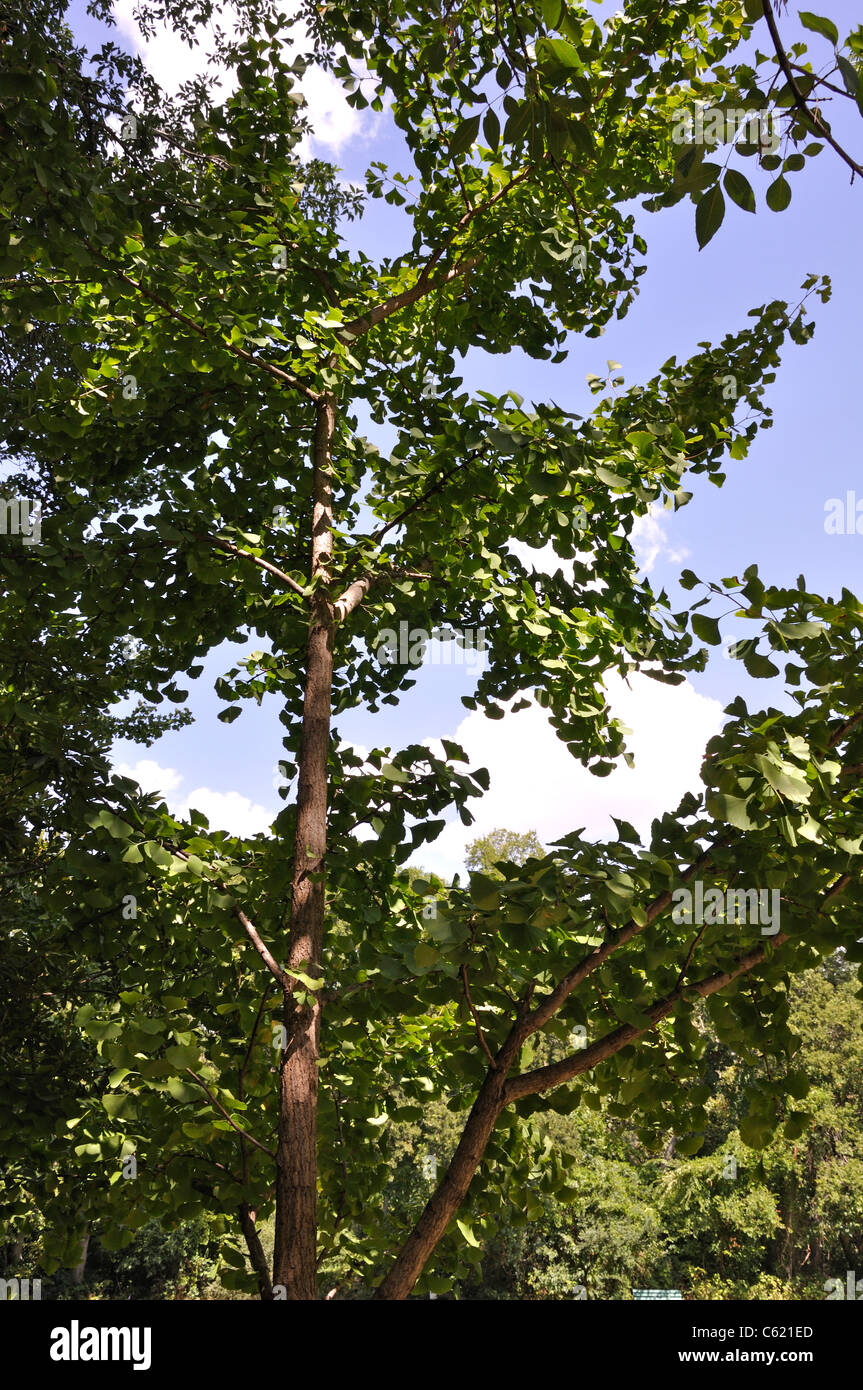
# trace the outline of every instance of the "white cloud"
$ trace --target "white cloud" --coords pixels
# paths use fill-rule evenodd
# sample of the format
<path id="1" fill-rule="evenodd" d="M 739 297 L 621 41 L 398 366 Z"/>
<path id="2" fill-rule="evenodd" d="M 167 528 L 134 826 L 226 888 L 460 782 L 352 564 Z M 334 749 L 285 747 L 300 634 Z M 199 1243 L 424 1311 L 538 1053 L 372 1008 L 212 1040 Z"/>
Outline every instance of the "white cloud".
<path id="1" fill-rule="evenodd" d="M 542 548 L 534 548 L 523 542 L 516 540 L 510 540 L 508 549 L 528 569 L 551 575 L 559 569 L 563 572 L 565 578 L 571 583 L 574 575 L 574 561 L 557 555 L 551 542 L 546 543 Z"/>
<path id="2" fill-rule="evenodd" d="M 317 146 L 322 146 L 332 153 L 337 153 L 349 142 L 361 136 L 369 137 L 369 124 L 378 124 L 375 113 L 361 112 L 347 103 L 346 95 L 341 83 L 334 75 L 314 66 L 309 69 L 302 80 L 301 87 L 307 103 L 307 114 L 314 133 L 310 142 L 303 142 L 302 151 L 304 155 L 315 151 Z"/>
<path id="3" fill-rule="evenodd" d="M 686 559 L 690 553 L 686 547 L 670 545 L 668 533 L 669 518 L 672 514 L 653 504 L 647 514 L 636 518 L 631 533 L 631 539 L 640 568 L 646 573 L 650 573 L 659 557 L 672 563 L 679 563 Z"/>
<path id="4" fill-rule="evenodd" d="M 227 69 L 210 65 L 207 47 L 202 43 L 191 49 L 167 25 L 159 24 L 152 37 L 143 37 L 134 18 L 136 0 L 114 0 L 113 9 L 119 33 L 143 58 L 150 73 L 166 93 L 173 97 L 184 82 L 207 73 L 218 75 L 217 99 L 224 100 L 233 90 L 236 84 Z M 313 138 L 302 141 L 300 155 L 307 159 L 312 153 L 338 153 L 346 143 L 361 136 L 369 139 L 377 127 L 379 116 L 370 111 L 361 112 L 348 104 L 341 82 L 334 75 L 312 65 L 299 83 L 307 104 L 306 114 L 312 126 Z M 231 4 L 224 4 L 217 9 L 217 23 L 229 35 L 237 34 L 236 11 Z M 299 23 L 296 30 L 298 46 L 305 43 L 306 31 Z M 367 76 L 366 69 L 357 69 L 357 77 Z M 297 6 L 285 5 L 285 12 L 290 14 Z"/>
<path id="5" fill-rule="evenodd" d="M 491 721 L 479 712 L 468 714 L 451 737 L 463 745 L 472 768 L 487 766 L 492 780 L 488 794 L 469 804 L 477 821 L 467 828 L 458 820 L 447 826 L 436 842 L 420 850 L 416 858 L 426 867 L 445 875 L 463 871 L 464 848 L 471 840 L 499 826 L 521 832 L 534 829 L 545 844 L 583 826 L 588 837 L 617 838 L 611 815 L 628 820 L 643 834 L 655 816 L 673 808 L 688 790 L 698 790 L 700 765 L 706 741 L 722 727 L 722 704 L 699 694 L 688 681 L 674 688 L 634 674 L 628 684 L 617 676 L 607 679 L 608 696 L 613 712 L 632 732 L 625 741 L 635 757 L 634 769 L 623 764 L 606 778 L 597 778 L 575 762 L 554 733 L 544 712 L 536 705 L 500 721 Z"/>
<path id="6" fill-rule="evenodd" d="M 158 793 L 164 798 L 171 813 L 179 819 L 188 819 L 190 809 L 197 809 L 206 816 L 212 830 L 223 830 L 235 835 L 248 836 L 268 831 L 277 811 L 254 802 L 236 791 L 221 792 L 202 786 L 186 794 L 177 794 L 184 778 L 176 769 L 162 766 L 153 759 L 142 759 L 133 764 L 121 763 L 116 766 L 116 772 L 137 781 L 145 793 Z"/>
<path id="7" fill-rule="evenodd" d="M 145 793 L 159 793 L 165 797 L 178 788 L 183 780 L 182 776 L 176 769 L 163 767 L 154 760 L 144 758 L 133 764 L 121 763 L 115 767 L 116 772 L 125 777 L 131 778 L 139 783 Z"/>
<path id="8" fill-rule="evenodd" d="M 198 810 L 206 816 L 212 829 L 220 829 L 239 836 L 251 836 L 268 831 L 277 812 L 253 802 L 245 796 L 235 791 L 225 793 L 212 790 L 206 787 L 200 787 L 190 792 L 182 807 L 171 808 L 179 818 L 187 819 L 190 809 Z"/>
<path id="9" fill-rule="evenodd" d="M 209 66 L 209 53 L 202 44 L 191 49 L 169 26 L 162 23 L 156 25 L 154 35 L 144 38 L 134 18 L 137 0 L 115 0 L 112 8 L 119 34 L 130 43 L 143 59 L 150 74 L 168 95 L 174 96 L 184 82 L 207 73 Z M 229 34 L 236 33 L 236 14 L 231 5 L 223 5 L 218 12 L 218 24 Z M 233 86 L 226 81 L 226 74 L 223 68 L 218 91 L 221 99 L 228 95 Z"/>

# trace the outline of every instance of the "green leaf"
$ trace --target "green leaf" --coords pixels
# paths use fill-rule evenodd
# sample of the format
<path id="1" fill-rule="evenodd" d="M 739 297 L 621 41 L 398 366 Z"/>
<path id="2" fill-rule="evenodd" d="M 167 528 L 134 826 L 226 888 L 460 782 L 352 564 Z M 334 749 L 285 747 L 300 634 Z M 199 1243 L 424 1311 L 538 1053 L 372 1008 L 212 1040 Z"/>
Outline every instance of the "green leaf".
<path id="1" fill-rule="evenodd" d="M 450 154 L 455 155 L 462 154 L 471 148 L 477 138 L 481 118 L 477 115 L 464 120 L 457 128 L 450 142 Z"/>
<path id="2" fill-rule="evenodd" d="M 830 19 L 805 11 L 799 11 L 798 15 L 802 24 L 806 29 L 821 34 L 836 46 L 839 41 L 839 34 L 835 25 Z"/>
<path id="3" fill-rule="evenodd" d="M 738 1127 L 740 1138 L 745 1146 L 755 1149 L 765 1148 L 771 1139 L 771 1127 L 758 1117 L 746 1116 L 741 1119 Z"/>
<path id="4" fill-rule="evenodd" d="M 718 183 L 702 195 L 696 206 L 695 226 L 699 249 L 703 249 L 707 245 L 721 225 L 725 214 L 725 200 Z"/>
<path id="5" fill-rule="evenodd" d="M 860 76 L 855 66 L 844 56 L 839 54 L 836 59 L 846 90 L 856 101 L 860 93 Z"/>
<path id="6" fill-rule="evenodd" d="M 103 807 L 92 823 L 94 827 L 98 826 L 106 830 L 113 838 L 124 839 L 130 838 L 134 829 L 113 812 Z"/>
<path id="7" fill-rule="evenodd" d="M 595 470 L 596 477 L 610 487 L 629 490 L 632 486 L 632 481 L 624 477 L 601 465 L 596 465 Z"/>
<path id="8" fill-rule="evenodd" d="M 812 787 L 803 778 L 802 773 L 793 774 L 764 755 L 756 755 L 753 761 L 764 776 L 770 786 L 779 794 L 797 803 L 808 802 L 812 793 Z"/>
<path id="9" fill-rule="evenodd" d="M 754 650 L 747 650 L 742 658 L 744 667 L 750 676 L 757 679 L 766 678 L 771 678 L 779 674 L 779 668 L 775 665 L 764 655 Z"/>
<path id="10" fill-rule="evenodd" d="M 691 624 L 694 632 L 697 637 L 710 645 L 716 646 L 721 644 L 721 634 L 718 621 L 714 618 L 702 613 L 696 613 L 692 615 Z"/>
<path id="11" fill-rule="evenodd" d="M 409 774 L 391 763 L 385 763 L 381 768 L 380 774 L 384 779 L 397 784 L 404 784 L 410 781 Z"/>
<path id="12" fill-rule="evenodd" d="M 810 621 L 803 621 L 799 622 L 771 622 L 770 627 L 782 636 L 791 640 L 800 640 L 820 636 L 824 629 L 823 624 Z"/>
<path id="13" fill-rule="evenodd" d="M 286 967 L 285 973 L 301 982 L 306 988 L 314 993 L 322 988 L 324 984 L 324 977 L 314 978 L 302 971 L 287 969 Z"/>
<path id="14" fill-rule="evenodd" d="M 472 901 L 482 911 L 493 911 L 498 905 L 500 896 L 498 882 L 482 874 L 472 874 L 470 881 L 470 893 Z"/>
<path id="15" fill-rule="evenodd" d="M 183 1103 L 191 1103 L 202 1100 L 202 1093 L 199 1087 L 188 1083 L 177 1077 L 169 1077 L 167 1081 L 168 1092 L 177 1101 Z"/>
<path id="16" fill-rule="evenodd" d="M 461 1218 L 456 1218 L 456 1224 L 458 1229 L 469 1245 L 473 1247 L 478 1248 L 480 1244 L 467 1221 Z"/>
<path id="17" fill-rule="evenodd" d="M 784 175 L 780 175 L 768 188 L 766 198 L 767 205 L 775 212 L 779 212 L 787 208 L 791 200 L 792 190 Z"/>
<path id="18" fill-rule="evenodd" d="M 126 1094 L 117 1095 L 107 1094 L 102 1097 L 102 1105 L 111 1119 L 127 1119 L 134 1118 L 136 1114 L 136 1106 L 133 1098 Z"/>
<path id="19" fill-rule="evenodd" d="M 179 1046 L 175 1045 L 166 1049 L 166 1058 L 171 1065 L 179 1069 L 194 1068 L 199 1064 L 200 1050 L 196 1045 Z"/>
<path id="20" fill-rule="evenodd" d="M 690 1135 L 679 1141 L 674 1152 L 678 1155 L 689 1156 L 698 1153 L 705 1143 L 705 1136 L 701 1135 Z"/>
<path id="21" fill-rule="evenodd" d="M 497 150 L 499 146 L 501 130 L 499 118 L 493 108 L 489 107 L 483 120 L 483 133 L 488 144 L 493 150 Z"/>
<path id="22" fill-rule="evenodd" d="M 783 1131 L 786 1138 L 793 1140 L 799 1139 L 805 1131 L 811 1121 L 811 1115 L 806 1112 L 802 1111 L 800 1112 L 792 1112 L 786 1120 Z"/>
<path id="23" fill-rule="evenodd" d="M 756 202 L 754 193 L 748 179 L 738 169 L 727 169 L 724 180 L 724 187 L 733 201 L 744 210 L 752 213 L 756 212 Z"/>
<path id="24" fill-rule="evenodd" d="M 144 854 L 158 867 L 165 868 L 169 868 L 173 861 L 173 855 L 163 847 L 154 841 L 145 842 L 142 847 Z"/>
<path id="25" fill-rule="evenodd" d="M 562 38 L 554 39 L 543 37 L 536 41 L 535 47 L 538 60 L 544 65 L 558 66 L 564 69 L 581 72 L 585 70 L 580 54 L 573 44 Z"/>
<path id="26" fill-rule="evenodd" d="M 753 828 L 753 823 L 748 816 L 746 800 L 728 795 L 718 794 L 709 794 L 706 799 L 706 808 L 708 813 L 712 818 L 732 825 L 741 830 L 748 830 Z"/>

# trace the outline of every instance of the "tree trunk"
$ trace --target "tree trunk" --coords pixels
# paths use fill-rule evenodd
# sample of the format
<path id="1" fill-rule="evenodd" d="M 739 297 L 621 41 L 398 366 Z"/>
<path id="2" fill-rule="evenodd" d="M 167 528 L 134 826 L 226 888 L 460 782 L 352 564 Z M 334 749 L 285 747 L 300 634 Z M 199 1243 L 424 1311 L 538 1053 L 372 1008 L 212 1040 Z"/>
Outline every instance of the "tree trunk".
<path id="1" fill-rule="evenodd" d="M 504 1103 L 505 1071 L 501 1066 L 498 1070 L 490 1070 L 479 1092 L 445 1177 L 431 1198 L 390 1270 L 373 1295 L 376 1300 L 403 1300 L 407 1298 L 448 1225 L 460 1208 L 486 1147 Z"/>
<path id="2" fill-rule="evenodd" d="M 238 1211 L 240 1222 L 252 1265 L 258 1277 L 259 1292 L 262 1301 L 273 1301 L 272 1284 L 265 1254 L 257 1230 L 255 1213 L 246 1202 L 240 1204 Z"/>
<path id="3" fill-rule="evenodd" d="M 322 964 L 325 898 L 324 876 L 327 823 L 327 789 L 333 658 L 333 609 L 328 590 L 332 555 L 332 495 L 331 450 L 336 411 L 331 396 L 318 401 L 314 448 L 314 497 L 310 576 L 318 585 L 310 601 L 310 622 L 299 768 L 290 925 L 287 968 L 318 975 Z M 281 1061 L 276 1177 L 276 1210 L 273 1285 L 283 1287 L 288 1300 L 316 1300 L 317 1098 L 320 1002 L 300 1005 L 288 992 L 285 1007 L 287 1045 Z"/>
<path id="4" fill-rule="evenodd" d="M 71 1269 L 71 1283 L 76 1286 L 80 1286 L 83 1281 L 86 1266 L 90 1236 L 89 1227 L 85 1227 L 81 1240 L 78 1263 Z"/>

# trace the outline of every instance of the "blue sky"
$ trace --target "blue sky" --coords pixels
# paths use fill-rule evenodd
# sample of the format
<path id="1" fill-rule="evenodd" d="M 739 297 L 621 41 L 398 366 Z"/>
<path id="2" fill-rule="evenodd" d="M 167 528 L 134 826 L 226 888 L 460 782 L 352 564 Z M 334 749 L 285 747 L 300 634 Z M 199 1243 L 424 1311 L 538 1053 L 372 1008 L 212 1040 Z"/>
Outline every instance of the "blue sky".
<path id="1" fill-rule="evenodd" d="M 748 310 L 777 297 L 796 304 L 800 284 L 809 273 L 831 275 L 834 295 L 829 305 L 809 301 L 818 329 L 805 349 L 790 344 L 768 398 L 776 419 L 741 463 L 730 461 L 722 490 L 696 477 L 691 504 L 643 529 L 642 552 L 653 586 L 673 588 L 683 563 L 710 579 L 738 573 L 755 560 L 767 582 L 793 582 L 802 570 L 813 589 L 832 594 L 843 585 L 860 592 L 863 536 L 825 533 L 825 503 L 852 490 L 863 498 L 859 415 L 861 290 L 860 240 L 863 187 L 827 148 L 792 179 L 793 202 L 781 215 L 767 210 L 762 199 L 769 177 L 753 178 L 759 205 L 754 217 L 729 204 L 724 226 L 703 252 L 697 249 L 690 201 L 655 215 L 636 209 L 638 228 L 649 244 L 641 293 L 624 322 L 612 322 L 600 339 L 573 339 L 569 359 L 558 367 L 532 361 L 516 350 L 506 358 L 473 355 L 464 373 L 468 386 L 499 391 L 510 386 L 529 400 L 550 400 L 585 415 L 593 403 L 584 378 L 588 372 L 606 373 L 606 358 L 621 362 L 627 385 L 648 379 L 672 355 L 683 361 L 704 340 L 714 341 L 746 325 Z M 363 746 L 392 746 L 439 736 L 460 737 L 475 764 L 488 765 L 493 784 L 470 831 L 456 823 L 420 855 L 425 866 L 449 873 L 459 869 L 466 840 L 497 825 L 537 829 L 546 842 L 579 826 L 613 836 L 610 810 L 645 828 L 653 816 L 695 785 L 705 739 L 721 725 L 721 707 L 740 692 L 756 706 L 780 696 L 773 683 L 750 681 L 741 666 L 716 652 L 707 671 L 676 690 L 636 677 L 630 691 L 614 683 L 611 693 L 633 734 L 638 768 L 599 781 L 587 774 L 555 745 L 537 709 L 493 724 L 460 704 L 472 681 L 465 670 L 429 665 L 399 708 L 374 717 L 358 712 L 338 722 L 341 736 Z M 262 830 L 281 804 L 273 783 L 282 739 L 275 707 L 248 708 L 231 727 L 219 722 L 211 681 L 242 653 L 238 646 L 212 655 L 193 691 L 194 726 L 163 737 L 151 750 L 126 744 L 116 748 L 117 763 L 138 771 L 146 788 L 161 787 L 174 808 L 194 804 L 227 829 Z M 387 117 L 351 111 L 323 75 L 312 79 L 308 98 L 317 129 L 326 134 L 311 147 L 359 181 L 372 158 L 404 167 L 400 135 Z M 404 243 L 399 213 L 379 203 L 347 234 L 370 253 L 396 253 Z M 169 86 L 188 73 L 188 51 L 164 37 L 147 51 L 156 77 Z M 829 111 L 841 140 L 861 157 L 863 126 L 853 111 L 846 121 Z M 128 46 L 135 42 L 130 0 L 121 0 L 119 39 Z M 77 32 L 92 43 L 96 26 L 72 10 Z M 813 57 L 827 56 L 827 43 L 810 34 Z M 842 29 L 844 4 L 827 7 Z M 789 22 L 782 31 L 793 38 L 799 31 Z"/>

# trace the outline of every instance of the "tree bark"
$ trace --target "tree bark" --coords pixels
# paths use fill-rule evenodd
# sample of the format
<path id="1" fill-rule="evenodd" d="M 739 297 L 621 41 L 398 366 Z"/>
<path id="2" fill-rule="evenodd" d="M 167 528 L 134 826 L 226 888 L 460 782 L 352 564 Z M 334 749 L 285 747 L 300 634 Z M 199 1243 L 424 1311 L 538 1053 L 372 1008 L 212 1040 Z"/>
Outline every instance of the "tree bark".
<path id="1" fill-rule="evenodd" d="M 311 578 L 316 587 L 310 601 L 310 621 L 299 767 L 291 910 L 287 966 L 289 970 L 303 969 L 314 976 L 320 973 L 323 949 L 328 773 L 333 657 L 333 608 L 329 593 L 332 555 L 332 489 L 331 452 L 335 423 L 334 399 L 326 395 L 317 403 L 314 448 L 314 496 L 311 553 Z M 317 1298 L 316 1253 L 317 1162 L 316 1141 L 320 1000 L 300 1005 L 288 989 L 285 1004 L 286 1047 L 281 1061 L 276 1179 L 276 1207 L 273 1285 L 284 1287 L 286 1300 L 313 1300 Z"/>
<path id="2" fill-rule="evenodd" d="M 89 1226 L 85 1226 L 81 1241 L 78 1261 L 71 1271 L 71 1283 L 75 1286 L 79 1286 L 82 1284 L 86 1267 L 90 1236 Z"/>

